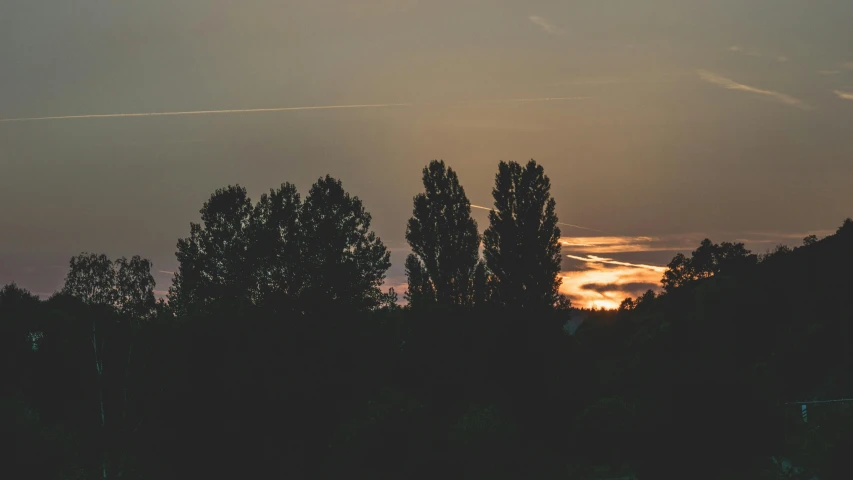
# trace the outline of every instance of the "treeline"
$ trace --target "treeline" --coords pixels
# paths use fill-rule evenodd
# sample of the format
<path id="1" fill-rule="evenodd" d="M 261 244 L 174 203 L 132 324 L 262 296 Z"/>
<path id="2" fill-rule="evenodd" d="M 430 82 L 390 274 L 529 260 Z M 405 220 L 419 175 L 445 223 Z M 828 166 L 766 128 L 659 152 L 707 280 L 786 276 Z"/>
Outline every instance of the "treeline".
<path id="1" fill-rule="evenodd" d="M 756 257 L 741 244 L 703 242 L 691 256 L 675 256 L 662 280 L 666 293 L 625 300 L 617 312 L 592 312 L 573 337 L 562 329 L 573 309 L 560 293 L 560 232 L 548 178 L 539 164 L 499 163 L 488 226 L 481 235 L 455 171 L 436 160 L 423 169 L 424 191 L 416 196 L 405 236 L 413 252 L 406 258 L 407 305 L 400 308 L 396 292 L 382 290 L 390 252 L 370 228 L 371 214 L 332 177 L 319 178 L 303 200 L 288 182 L 253 203 L 239 185 L 217 190 L 201 208 L 201 219 L 177 245 L 178 268 L 166 301 L 155 301 L 150 261 L 137 257 L 112 261 L 104 255 L 82 254 L 72 259 L 63 290 L 45 301 L 12 284 L 0 291 L 0 350 L 3 354 L 0 420 L 9 439 L 0 467 L 3 478 L 337 478 L 355 475 L 373 478 L 588 478 L 604 466 L 612 475 L 632 473 L 640 478 L 749 478 L 772 473 L 783 456 L 808 473 L 837 479 L 850 441 L 849 416 L 843 412 L 816 431 L 788 421 L 784 401 L 853 393 L 848 354 L 853 286 L 853 222 L 848 220 L 831 238 L 807 238 L 803 246 Z"/>

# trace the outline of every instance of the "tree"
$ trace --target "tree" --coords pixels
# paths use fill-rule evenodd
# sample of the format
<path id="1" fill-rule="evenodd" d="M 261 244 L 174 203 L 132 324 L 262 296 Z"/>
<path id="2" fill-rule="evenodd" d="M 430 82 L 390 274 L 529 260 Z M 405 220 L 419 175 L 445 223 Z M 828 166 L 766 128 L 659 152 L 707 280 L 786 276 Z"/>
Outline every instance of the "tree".
<path id="1" fill-rule="evenodd" d="M 114 265 L 116 284 L 117 307 L 120 313 L 128 317 L 140 319 L 150 318 L 155 314 L 156 303 L 154 293 L 155 280 L 151 274 L 152 262 L 137 255 L 128 260 L 123 257 L 117 260 Z"/>
<path id="2" fill-rule="evenodd" d="M 190 236 L 178 241 L 176 256 L 180 266 L 174 277 L 172 286 L 169 291 L 169 300 L 174 309 L 180 314 L 205 308 L 215 300 L 226 300 L 240 302 L 248 300 L 254 270 L 248 254 L 249 242 L 248 235 L 253 207 L 244 187 L 236 185 L 216 190 L 201 209 L 202 224 L 190 223 Z"/>
<path id="3" fill-rule="evenodd" d="M 473 305 L 479 307 L 491 303 L 494 298 L 494 277 L 489 271 L 484 261 L 480 260 L 478 262 L 473 275 Z"/>
<path id="4" fill-rule="evenodd" d="M 151 272 L 152 262 L 137 255 L 128 260 L 125 256 L 113 262 L 105 254 L 90 254 L 85 252 L 70 259 L 70 267 L 61 293 L 75 297 L 90 305 L 100 305 L 112 307 L 127 318 L 147 319 L 154 315 L 155 299 L 153 291 L 155 282 Z"/>
<path id="5" fill-rule="evenodd" d="M 105 254 L 90 254 L 85 252 L 71 258 L 62 293 L 78 298 L 87 304 L 115 306 L 118 302 L 117 279 L 112 261 Z"/>
<path id="6" fill-rule="evenodd" d="M 735 273 L 758 262 L 758 257 L 745 248 L 743 243 L 736 243 L 724 242 L 720 244 L 715 244 L 706 238 L 701 242 L 699 247 L 694 251 L 689 258 L 679 252 L 668 265 L 661 282 L 666 291 L 670 291 L 688 284 L 694 281 L 723 273 Z"/>
<path id="7" fill-rule="evenodd" d="M 284 182 L 278 190 L 270 190 L 269 195 L 263 194 L 254 208 L 249 228 L 249 254 L 255 267 L 252 273 L 252 282 L 253 296 L 258 304 L 272 300 L 297 298 L 301 292 L 304 280 L 301 257 L 303 245 L 299 219 L 301 207 L 301 201 L 294 185 Z"/>
<path id="8" fill-rule="evenodd" d="M 480 239 L 476 223 L 471 216 L 471 206 L 463 188 L 459 183 L 457 174 L 442 161 L 433 161 L 422 170 L 425 192 L 417 195 L 414 199 L 413 215 L 407 223 L 406 238 L 418 260 L 423 266 L 416 281 L 431 283 L 438 304 L 453 306 L 469 305 L 473 302 L 472 293 L 473 276 L 478 260 Z"/>
<path id="9" fill-rule="evenodd" d="M 360 199 L 349 195 L 343 188 L 341 182 L 327 175 L 312 186 L 301 211 L 300 224 L 304 236 L 302 256 L 306 274 L 303 297 L 307 308 L 314 311 L 326 311 L 330 309 L 347 308 L 355 312 L 374 309 L 382 303 L 384 296 L 380 288 L 390 264 L 390 254 L 382 242 L 370 228 L 371 216 L 364 208 Z"/>
<path id="10" fill-rule="evenodd" d="M 555 213 L 555 201 L 550 194 L 550 180 L 544 173 L 544 168 L 532 160 L 524 167 L 515 162 L 500 162 L 493 192 L 495 209 L 489 213 L 490 225 L 484 234 L 484 254 L 488 268 L 496 277 L 498 301 L 503 304 L 522 307 L 537 306 L 553 307 L 558 299 L 558 291 L 561 281 L 558 275 L 561 265 L 558 219 Z"/>
<path id="11" fill-rule="evenodd" d="M 418 257 L 413 253 L 408 255 L 405 264 L 405 270 L 408 280 L 408 288 L 404 298 L 407 300 L 412 308 L 419 309 L 423 308 L 428 305 L 433 305 L 436 301 L 436 295 L 433 284 L 430 281 L 425 267 Z"/>
<path id="12" fill-rule="evenodd" d="M 116 439 L 107 440 L 109 433 L 108 424 L 113 424 L 114 415 L 109 416 L 111 420 L 107 423 L 109 394 L 105 394 L 108 390 L 110 378 L 120 377 L 116 374 L 123 371 L 124 387 L 122 409 L 125 413 L 120 417 L 125 419 L 128 407 L 128 381 L 133 348 L 133 332 L 138 323 L 115 321 L 121 318 L 139 320 L 152 318 L 157 310 L 153 292 L 155 282 L 150 272 L 152 264 L 149 260 L 134 255 L 129 261 L 123 257 L 113 262 L 105 255 L 83 253 L 71 259 L 70 267 L 62 293 L 78 299 L 90 306 L 85 315 L 91 324 L 89 332 L 96 377 L 96 387 L 100 414 L 99 423 L 104 450 L 101 462 L 102 477 L 107 479 L 108 463 L 107 446 Z M 119 357 L 124 365 L 123 369 L 118 368 Z M 118 333 L 124 329 L 124 338 Z"/>

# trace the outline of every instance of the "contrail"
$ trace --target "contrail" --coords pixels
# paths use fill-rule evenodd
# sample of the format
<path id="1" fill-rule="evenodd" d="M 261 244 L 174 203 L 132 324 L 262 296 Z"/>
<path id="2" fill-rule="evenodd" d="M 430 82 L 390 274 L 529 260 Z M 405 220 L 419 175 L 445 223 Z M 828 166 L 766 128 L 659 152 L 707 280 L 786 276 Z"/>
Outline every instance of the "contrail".
<path id="1" fill-rule="evenodd" d="M 9 122 L 25 122 L 55 120 L 82 119 L 117 118 L 140 117 L 173 116 L 248 113 L 295 111 L 308 110 L 352 109 L 369 108 L 413 107 L 420 106 L 414 103 L 386 103 L 384 104 L 363 104 L 341 105 L 309 106 L 270 108 L 212 110 L 158 112 L 126 113 L 98 114 L 90 114 L 59 116 L 10 118 L 0 119 L 0 123 Z M 546 97 L 544 98 L 524 98 L 495 100 L 469 103 L 499 103 L 522 102 L 579 100 L 591 98 L 592 97 Z M 424 103 L 420 105 L 442 105 L 439 103 Z"/>
<path id="2" fill-rule="evenodd" d="M 556 224 L 574 228 L 592 231 L 603 233 L 608 233 L 601 230 L 596 229 L 577 225 L 563 222 L 559 222 Z M 474 208 L 491 211 L 495 209 L 476 205 L 472 204 L 470 206 Z"/>
<path id="3" fill-rule="evenodd" d="M 633 264 L 633 263 L 617 261 L 609 258 L 600 257 L 593 255 L 588 255 L 587 257 L 583 257 L 574 255 L 567 255 L 565 257 L 585 262 L 596 263 L 609 264 L 639 268 L 662 272 L 666 271 L 666 267 L 642 264 Z"/>
<path id="4" fill-rule="evenodd" d="M 311 106 L 271 108 L 214 110 L 186 111 L 161 112 L 133 113 L 95 114 L 60 116 L 34 117 L 0 119 L 0 122 L 18 122 L 52 120 L 79 119 L 110 118 L 139 117 L 196 115 L 215 114 L 244 113 L 275 112 L 306 110 L 342 109 L 363 108 L 375 108 L 398 107 L 412 106 L 412 104 L 404 103 L 396 103 L 394 104 L 367 104 L 345 105 Z"/>

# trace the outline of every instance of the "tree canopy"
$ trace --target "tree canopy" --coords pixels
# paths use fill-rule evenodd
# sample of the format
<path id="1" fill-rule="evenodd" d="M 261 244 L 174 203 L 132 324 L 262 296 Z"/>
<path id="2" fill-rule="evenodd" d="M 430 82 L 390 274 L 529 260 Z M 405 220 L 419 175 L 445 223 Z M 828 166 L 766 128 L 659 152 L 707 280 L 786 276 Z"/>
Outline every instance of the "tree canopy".
<path id="1" fill-rule="evenodd" d="M 114 307 L 120 313 L 127 317 L 140 318 L 150 318 L 154 313 L 156 303 L 153 290 L 156 283 L 151 273 L 152 264 L 150 260 L 144 259 L 137 255 L 128 260 L 125 256 L 113 262 L 104 254 L 81 253 L 70 260 L 70 267 L 61 293 L 75 297 L 88 304 Z"/>
<path id="2" fill-rule="evenodd" d="M 708 239 L 704 239 L 698 248 L 694 250 L 689 258 L 679 252 L 668 265 L 661 283 L 666 290 L 671 290 L 685 285 L 693 281 L 710 277 L 717 274 L 737 271 L 754 264 L 758 261 L 758 257 L 745 248 L 743 243 L 735 243 L 723 242 L 719 244 L 714 244 Z"/>
<path id="3" fill-rule="evenodd" d="M 323 310 L 330 308 L 348 308 L 358 312 L 375 308 L 383 303 L 384 298 L 380 289 L 390 264 L 390 253 L 380 239 L 370 228 L 371 216 L 364 208 L 360 198 L 351 196 L 343 188 L 341 182 L 327 175 L 316 182 L 307 196 L 300 215 L 304 249 L 302 254 L 306 274 L 304 295 L 309 308 Z"/>
<path id="4" fill-rule="evenodd" d="M 514 162 L 500 162 L 493 191 L 494 209 L 489 213 L 490 224 L 484 234 L 484 254 L 487 266 L 496 278 L 497 295 L 500 303 L 522 307 L 554 306 L 559 299 L 558 290 L 562 280 L 558 275 L 561 268 L 560 231 L 555 210 L 556 203 L 550 193 L 550 180 L 545 174 L 542 166 L 531 160 L 524 166 Z"/>
<path id="5" fill-rule="evenodd" d="M 439 304 L 453 306 L 471 305 L 473 301 L 473 275 L 478 262 L 480 239 L 476 223 L 471 216 L 470 203 L 456 173 L 443 162 L 433 160 L 423 171 L 423 183 L 425 191 L 414 198 L 413 215 L 407 223 L 406 238 L 413 251 L 413 256 L 407 259 L 407 271 L 409 275 L 409 283 L 415 286 L 409 298 L 415 305 L 433 295 Z"/>
<path id="6" fill-rule="evenodd" d="M 170 306 L 180 314 L 206 311 L 215 303 L 231 305 L 248 304 L 281 306 L 294 311 L 323 310 L 331 308 L 351 308 L 358 311 L 375 308 L 385 300 L 380 287 L 390 263 L 387 248 L 370 228 L 371 217 L 358 198 L 345 192 L 340 181 L 327 176 L 315 182 L 303 204 L 294 185 L 286 183 L 262 196 L 254 207 L 244 187 L 230 186 L 216 191 L 201 209 L 203 224 L 190 223 L 190 237 L 179 240 L 176 254 L 179 264 L 169 295 Z"/>

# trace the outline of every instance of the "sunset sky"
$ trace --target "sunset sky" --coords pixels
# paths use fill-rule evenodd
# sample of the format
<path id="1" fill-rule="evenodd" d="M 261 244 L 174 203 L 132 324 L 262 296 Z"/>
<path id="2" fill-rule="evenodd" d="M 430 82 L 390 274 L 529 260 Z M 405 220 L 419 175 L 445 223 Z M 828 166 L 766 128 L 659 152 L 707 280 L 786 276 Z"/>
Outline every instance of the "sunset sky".
<path id="1" fill-rule="evenodd" d="M 387 285 L 404 286 L 405 231 L 414 196 L 422 189 L 420 171 L 431 159 L 442 159 L 456 170 L 472 204 L 489 207 L 498 160 L 539 161 L 550 178 L 560 221 L 585 228 L 563 226 L 564 290 L 580 306 L 616 306 L 622 298 L 653 288 L 673 254 L 691 251 L 706 235 L 716 242 L 740 240 L 758 254 L 780 243 L 799 244 L 807 234 L 827 235 L 853 213 L 853 2 L 846 0 L 451 0 L 227 0 L 5 0 L 0 9 L 0 285 L 12 281 L 46 296 L 60 287 L 69 257 L 84 250 L 118 256 L 142 255 L 155 261 L 157 291 L 166 291 L 176 268 L 175 245 L 215 188 L 236 183 L 246 186 L 253 197 L 288 180 L 305 192 L 321 174 L 337 176 L 374 216 L 374 229 L 393 252 Z M 472 211 L 481 231 L 488 225 L 486 209 Z"/>

